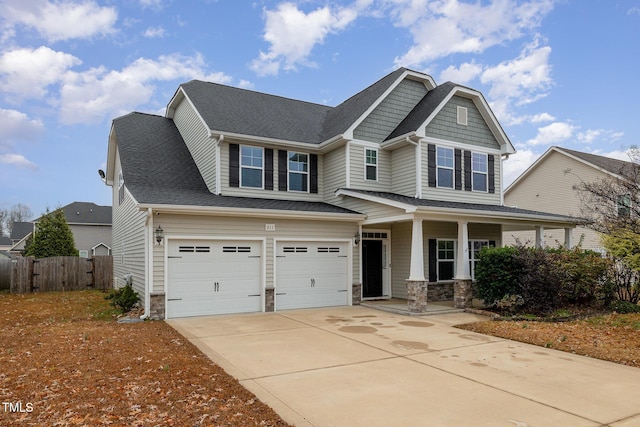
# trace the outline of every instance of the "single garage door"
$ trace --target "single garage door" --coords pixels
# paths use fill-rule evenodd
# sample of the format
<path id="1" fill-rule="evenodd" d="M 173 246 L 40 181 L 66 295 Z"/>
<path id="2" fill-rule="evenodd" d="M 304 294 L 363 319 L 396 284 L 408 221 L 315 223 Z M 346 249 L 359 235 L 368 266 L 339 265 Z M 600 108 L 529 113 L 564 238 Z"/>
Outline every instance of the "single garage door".
<path id="1" fill-rule="evenodd" d="M 278 242 L 276 249 L 276 273 L 275 304 L 277 310 L 303 308 L 337 306 L 348 304 L 348 267 L 347 242 L 302 242 L 296 241 L 286 242 Z"/>
<path id="2" fill-rule="evenodd" d="M 169 243 L 167 300 L 167 318 L 219 314 L 251 312 L 261 311 L 262 302 L 261 295 L 261 243 L 246 241 L 197 241 L 193 240 L 173 241 Z"/>

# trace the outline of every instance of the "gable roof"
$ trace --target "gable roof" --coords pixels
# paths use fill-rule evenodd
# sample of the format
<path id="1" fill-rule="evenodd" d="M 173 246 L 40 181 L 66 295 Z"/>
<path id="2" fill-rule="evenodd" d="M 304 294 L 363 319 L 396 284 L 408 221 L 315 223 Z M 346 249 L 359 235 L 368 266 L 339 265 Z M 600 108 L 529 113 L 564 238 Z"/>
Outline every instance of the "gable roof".
<path id="1" fill-rule="evenodd" d="M 34 226 L 32 222 L 14 222 L 12 228 L 10 238 L 14 241 L 18 241 L 22 239 L 30 233 L 32 233 Z"/>
<path id="2" fill-rule="evenodd" d="M 632 168 L 638 167 L 634 163 L 593 154 L 573 150 L 556 146 L 552 146 L 544 153 L 519 176 L 506 188 L 504 192 L 505 196 L 543 162 L 547 158 L 553 153 L 558 153 L 572 158 L 582 163 L 599 170 L 607 174 L 613 175 L 618 178 L 622 178 L 621 174 Z"/>
<path id="3" fill-rule="evenodd" d="M 112 210 L 111 206 L 101 206 L 91 202 L 73 202 L 61 208 L 64 214 L 66 222 L 70 225 L 78 225 L 82 224 L 87 225 L 112 225 Z M 42 220 L 42 216 L 34 220 L 34 224 Z M 31 228 L 29 232 L 33 231 Z"/>
<path id="4" fill-rule="evenodd" d="M 421 78 L 435 86 L 430 76 L 404 68 L 399 68 L 343 102 L 336 107 L 332 107 L 234 87 L 195 80 L 182 84 L 167 107 L 166 118 L 172 118 L 177 105 L 185 96 L 191 102 L 209 130 L 213 133 L 227 133 L 251 136 L 276 140 L 308 143 L 317 145 L 345 133 L 382 99 L 384 94 L 405 77 Z"/>
<path id="5" fill-rule="evenodd" d="M 13 245 L 13 241 L 8 237 L 4 236 L 0 236 L 0 246 L 11 246 Z"/>
<path id="6" fill-rule="evenodd" d="M 123 175 L 126 188 L 139 204 L 145 206 L 192 206 L 219 208 L 231 208 L 280 210 L 306 212 L 345 214 L 357 214 L 356 212 L 325 203 L 227 196 L 212 194 L 208 189 L 195 163 L 175 125 L 172 120 L 159 116 L 140 113 L 132 113 L 113 120 L 112 132 L 118 141 Z"/>

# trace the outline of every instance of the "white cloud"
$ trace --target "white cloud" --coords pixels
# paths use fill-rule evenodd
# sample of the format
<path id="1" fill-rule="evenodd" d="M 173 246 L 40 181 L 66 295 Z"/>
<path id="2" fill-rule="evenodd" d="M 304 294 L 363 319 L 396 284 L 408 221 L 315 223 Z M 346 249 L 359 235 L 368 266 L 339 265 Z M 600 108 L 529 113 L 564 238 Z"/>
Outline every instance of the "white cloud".
<path id="1" fill-rule="evenodd" d="M 479 76 L 483 69 L 482 66 L 475 63 L 463 63 L 458 67 L 450 66 L 446 69 L 440 74 L 440 80 L 444 82 L 447 81 L 451 81 L 456 83 L 465 84 L 469 82 Z"/>
<path id="2" fill-rule="evenodd" d="M 30 118 L 24 113 L 14 110 L 0 109 L 0 150 L 5 151 L 10 149 L 15 142 L 20 141 L 32 140 L 41 135 L 44 130 L 44 126 L 42 121 Z"/>
<path id="3" fill-rule="evenodd" d="M 42 45 L 38 49 L 22 48 L 4 52 L 0 57 L 0 88 L 3 92 L 14 94 L 22 99 L 29 98 L 43 97 L 47 95 L 48 87 L 59 82 L 66 71 L 73 66 L 81 64 L 81 60 L 72 55 L 62 52 L 55 51 Z"/>
<path id="4" fill-rule="evenodd" d="M 555 119 L 556 118 L 548 113 L 544 112 L 545 113 L 541 113 L 537 114 L 530 118 L 530 122 L 533 123 L 538 123 L 554 121 Z"/>
<path id="5" fill-rule="evenodd" d="M 531 145 L 548 145 L 555 144 L 559 142 L 567 140 L 573 137 L 576 127 L 566 122 L 555 122 L 542 128 L 538 128 L 537 136 L 526 142 Z"/>
<path id="6" fill-rule="evenodd" d="M 588 144 L 592 143 L 599 140 L 606 140 L 606 142 L 614 142 L 620 139 L 624 136 L 624 132 L 618 132 L 610 130 L 600 129 L 588 129 L 587 131 L 578 133 L 577 138 L 579 141 Z"/>
<path id="7" fill-rule="evenodd" d="M 38 0 L 4 0 L 1 4 L 3 10 L 0 14 L 4 20 L 5 32 L 10 31 L 17 26 L 22 25 L 34 29 L 43 37 L 52 42 L 56 41 L 107 35 L 114 32 L 114 26 L 117 19 L 117 10 L 113 7 L 102 7 L 92 0 L 78 1 L 64 0 L 60 1 Z"/>
<path id="8" fill-rule="evenodd" d="M 640 15 L 640 7 L 638 7 L 634 6 L 627 11 L 627 15 L 634 15 L 632 14 Z"/>
<path id="9" fill-rule="evenodd" d="M 534 0 L 526 2 L 518 2 L 511 0 L 499 0 L 488 3 L 480 2 L 469 3 L 456 0 L 441 0 L 437 1 L 419 0 L 387 0 L 396 26 L 409 29 L 413 39 L 413 44 L 405 54 L 395 59 L 396 66 L 418 67 L 436 59 L 457 53 L 480 53 L 492 46 L 519 38 L 538 27 L 542 18 L 553 8 L 553 0 Z"/>
<path id="10" fill-rule="evenodd" d="M 530 166 L 539 158 L 540 154 L 532 152 L 534 151 L 525 149 L 523 150 L 519 150 L 514 154 L 510 155 L 508 159 L 503 162 L 504 169 L 503 172 L 504 188 L 506 188 Z"/>
<path id="11" fill-rule="evenodd" d="M 164 28 L 162 27 L 149 27 L 145 30 L 144 35 L 144 37 L 149 38 L 161 38 L 165 36 L 166 32 Z"/>
<path id="12" fill-rule="evenodd" d="M 155 89 L 154 82 L 181 79 L 199 79 L 221 83 L 229 83 L 232 79 L 224 73 L 205 73 L 206 64 L 200 54 L 190 57 L 175 54 L 160 57 L 156 60 L 141 57 L 120 71 L 94 68 L 82 73 L 68 72 L 60 90 L 60 121 L 67 124 L 96 122 L 129 112 L 136 107 L 150 102 Z"/>
<path id="13" fill-rule="evenodd" d="M 336 33 L 346 28 L 357 16 L 357 9 L 343 8 L 331 9 L 328 5 L 308 13 L 303 12 L 293 3 L 286 2 L 278 5 L 275 10 L 265 10 L 265 27 L 263 38 L 271 45 L 267 53 L 260 51 L 258 58 L 254 59 L 250 65 L 251 69 L 259 75 L 277 75 L 281 68 L 285 70 L 296 70 L 298 66 L 304 66 L 311 67 L 316 65 L 309 58 L 314 47 L 318 44 L 322 44 L 328 34 Z"/>
<path id="14" fill-rule="evenodd" d="M 19 167 L 33 170 L 37 169 L 37 165 L 26 158 L 22 155 L 18 154 L 0 154 L 0 163 L 7 164 Z"/>

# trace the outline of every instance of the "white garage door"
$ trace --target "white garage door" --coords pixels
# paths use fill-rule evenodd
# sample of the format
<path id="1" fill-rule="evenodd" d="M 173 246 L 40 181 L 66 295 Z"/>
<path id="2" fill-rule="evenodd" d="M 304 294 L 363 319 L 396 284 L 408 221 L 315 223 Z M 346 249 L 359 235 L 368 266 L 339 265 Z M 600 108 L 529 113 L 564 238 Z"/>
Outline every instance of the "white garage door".
<path id="1" fill-rule="evenodd" d="M 301 308 L 336 306 L 348 304 L 348 269 L 347 242 L 293 242 L 278 242 L 276 250 L 276 273 L 275 304 L 277 310 Z"/>
<path id="2" fill-rule="evenodd" d="M 245 241 L 205 241 L 186 240 L 169 242 L 167 302 L 167 318 L 204 315 L 250 312 L 261 311 L 261 243 Z"/>

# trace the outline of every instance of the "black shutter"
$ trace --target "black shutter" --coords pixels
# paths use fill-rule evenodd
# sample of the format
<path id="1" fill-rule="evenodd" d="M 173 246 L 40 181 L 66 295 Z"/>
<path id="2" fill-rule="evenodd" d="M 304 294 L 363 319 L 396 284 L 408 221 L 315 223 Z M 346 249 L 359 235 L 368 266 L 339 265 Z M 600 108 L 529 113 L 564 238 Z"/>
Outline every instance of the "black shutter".
<path id="1" fill-rule="evenodd" d="M 310 193 L 318 193 L 318 158 L 317 154 L 310 154 L 310 160 L 309 164 L 310 172 Z"/>
<path id="2" fill-rule="evenodd" d="M 288 159 L 288 154 L 286 150 L 278 150 L 278 179 L 279 183 L 278 188 L 279 191 L 288 191 L 287 179 Z"/>
<path id="3" fill-rule="evenodd" d="M 496 241 L 494 240 L 490 240 L 489 243 L 489 247 L 494 248 L 496 247 Z"/>
<path id="4" fill-rule="evenodd" d="M 472 176 L 471 155 L 471 151 L 464 151 L 464 181 L 465 179 L 464 188 L 467 192 L 472 190 Z"/>
<path id="5" fill-rule="evenodd" d="M 436 187 L 436 147 L 432 144 L 428 144 L 428 184 L 429 187 Z"/>
<path id="6" fill-rule="evenodd" d="M 428 239 L 428 282 L 437 282 L 437 239 Z"/>
<path id="7" fill-rule="evenodd" d="M 462 188 L 462 151 L 459 149 L 455 149 L 455 189 L 457 190 L 461 190 Z"/>
<path id="8" fill-rule="evenodd" d="M 239 187 L 239 178 L 240 174 L 239 167 L 239 144 L 229 144 L 229 187 Z"/>
<path id="9" fill-rule="evenodd" d="M 488 155 L 488 192 L 491 193 L 495 193 L 495 164 L 494 155 Z"/>
<path id="10" fill-rule="evenodd" d="M 265 190 L 273 190 L 273 178 L 274 168 L 273 149 L 265 148 L 264 151 L 265 160 L 264 177 L 264 186 Z"/>

